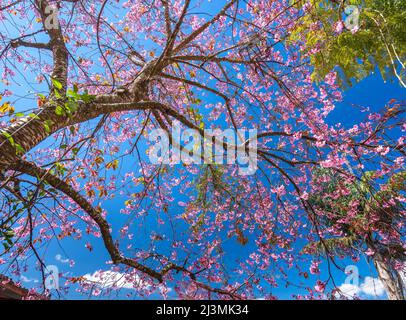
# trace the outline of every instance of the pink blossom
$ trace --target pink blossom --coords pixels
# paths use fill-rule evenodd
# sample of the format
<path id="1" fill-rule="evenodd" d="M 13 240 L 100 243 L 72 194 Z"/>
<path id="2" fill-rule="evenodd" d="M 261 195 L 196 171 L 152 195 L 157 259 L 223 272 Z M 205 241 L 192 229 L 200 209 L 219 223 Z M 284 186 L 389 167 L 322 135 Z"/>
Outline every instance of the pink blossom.
<path id="1" fill-rule="evenodd" d="M 311 274 L 320 274 L 319 266 L 320 262 L 321 261 L 312 261 L 311 265 L 309 269 Z"/>
<path id="2" fill-rule="evenodd" d="M 326 284 L 323 282 L 319 280 L 318 280 L 314 288 L 316 292 L 323 293 L 325 290 Z"/>
<path id="3" fill-rule="evenodd" d="M 342 20 L 340 20 L 336 22 L 333 27 L 334 31 L 339 34 L 343 32 L 342 31 L 344 27 L 344 22 L 343 24 Z"/>
<path id="4" fill-rule="evenodd" d="M 368 256 L 372 256 L 376 253 L 375 252 L 373 249 L 369 248 L 365 251 L 365 254 Z"/>

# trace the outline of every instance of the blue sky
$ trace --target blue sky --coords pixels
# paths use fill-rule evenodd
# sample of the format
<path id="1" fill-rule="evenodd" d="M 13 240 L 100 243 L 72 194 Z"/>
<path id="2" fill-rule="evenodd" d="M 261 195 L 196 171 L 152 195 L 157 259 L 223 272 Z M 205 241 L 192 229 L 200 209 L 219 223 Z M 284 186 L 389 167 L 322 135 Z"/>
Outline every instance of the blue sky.
<path id="1" fill-rule="evenodd" d="M 59 243 L 54 240 L 47 250 L 44 259 L 47 265 L 56 265 L 61 273 L 71 276 L 82 276 L 88 274 L 92 274 L 97 270 L 107 270 L 111 267 L 105 263 L 109 257 L 100 239 L 91 237 L 91 242 L 94 248 L 92 252 L 85 248 L 86 237 L 81 241 L 76 241 L 71 239 L 63 240 Z M 391 99 L 405 100 L 406 96 L 404 92 L 397 83 L 384 83 L 380 75 L 374 74 L 345 92 L 343 101 L 338 105 L 328 120 L 332 123 L 342 122 L 344 126 L 351 126 L 364 116 L 355 112 L 352 103 L 370 107 L 373 110 L 379 110 Z M 119 210 L 124 206 L 122 198 L 118 197 L 106 203 L 105 208 L 109 213 L 109 221 L 112 225 L 113 229 L 117 231 L 125 222 L 127 217 L 118 214 Z M 232 264 L 234 259 L 241 255 L 243 250 L 247 252 L 251 249 L 249 245 L 243 249 L 235 242 L 228 242 L 225 246 L 229 257 L 227 261 Z M 374 269 L 366 260 L 362 259 L 355 265 L 359 268 L 360 276 L 360 287 L 364 283 L 365 277 L 376 276 Z M 282 286 L 272 290 L 273 294 L 283 299 L 291 299 L 293 294 L 304 293 L 306 292 L 293 286 L 286 288 Z M 24 286 L 28 287 L 35 286 L 40 277 L 40 273 L 31 269 L 19 279 L 14 280 L 21 280 Z M 175 193 L 174 205 L 170 207 L 170 215 L 177 215 L 182 208 L 176 205 L 183 198 L 179 193 Z M 332 270 L 337 285 L 345 281 L 346 275 L 337 270 Z M 289 275 L 291 283 L 304 283 L 303 278 L 298 276 L 293 270 Z M 72 290 L 64 298 L 84 299 L 85 297 Z M 126 298 L 131 289 L 124 289 L 116 296 L 112 294 L 111 298 L 117 297 Z M 344 266 L 355 264 L 349 259 L 345 259 L 339 263 Z M 371 295 L 366 295 L 359 286 L 358 291 L 366 298 L 375 298 Z M 328 274 L 323 263 L 321 279 Z M 163 226 L 161 233 L 170 232 L 169 226 Z M 69 266 L 69 260 L 75 260 L 75 266 Z M 139 240 L 142 241 L 143 234 L 139 233 Z M 0 273 L 5 271 L 4 266 L 0 269 Z M 377 293 L 382 293 L 378 287 Z M 310 277 L 309 281 L 316 279 Z M 63 281 L 59 284 L 63 287 Z M 152 299 L 158 296 L 151 296 Z M 355 290 L 352 286 L 351 290 Z"/>

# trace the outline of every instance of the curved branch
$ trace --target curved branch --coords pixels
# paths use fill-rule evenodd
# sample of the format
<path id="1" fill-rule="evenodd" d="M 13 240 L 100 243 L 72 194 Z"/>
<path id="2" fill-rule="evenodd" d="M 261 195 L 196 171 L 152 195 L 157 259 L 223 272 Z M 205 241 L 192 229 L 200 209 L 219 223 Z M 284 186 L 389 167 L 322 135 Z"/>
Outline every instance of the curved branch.
<path id="1" fill-rule="evenodd" d="M 165 275 L 171 271 L 185 272 L 196 285 L 198 287 L 208 291 L 230 296 L 232 298 L 237 298 L 242 299 L 234 292 L 212 287 L 196 280 L 196 274 L 199 272 L 193 273 L 184 266 L 180 266 L 170 262 L 168 263 L 158 272 L 129 258 L 123 256 L 115 244 L 110 231 L 110 227 L 108 223 L 101 214 L 101 208 L 95 208 L 77 191 L 64 181 L 52 174 L 47 170 L 37 166 L 34 164 L 24 160 L 20 160 L 11 166 L 12 169 L 39 179 L 46 182 L 54 188 L 60 191 L 70 198 L 83 210 L 90 216 L 97 225 L 100 231 L 105 246 L 114 264 L 122 264 L 133 268 L 161 282 L 162 282 Z"/>
<path id="2" fill-rule="evenodd" d="M 131 259 L 125 258 L 121 255 L 115 244 L 110 232 L 110 227 L 106 220 L 101 216 L 101 209 L 94 208 L 83 196 L 64 181 L 52 174 L 47 170 L 39 167 L 29 162 L 21 160 L 11 166 L 11 169 L 30 175 L 48 183 L 50 185 L 63 193 L 69 197 L 83 210 L 89 215 L 98 226 L 103 238 L 104 244 L 109 253 L 114 264 L 123 263 L 151 276 L 162 282 L 162 276 L 154 270 L 142 265 Z"/>

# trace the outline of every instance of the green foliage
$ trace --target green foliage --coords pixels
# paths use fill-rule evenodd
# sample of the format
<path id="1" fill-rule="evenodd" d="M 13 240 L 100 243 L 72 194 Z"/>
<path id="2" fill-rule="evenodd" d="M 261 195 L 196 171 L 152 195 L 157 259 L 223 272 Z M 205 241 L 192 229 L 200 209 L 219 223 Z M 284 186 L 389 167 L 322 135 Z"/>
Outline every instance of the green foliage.
<path id="1" fill-rule="evenodd" d="M 58 80 L 51 78 L 52 83 L 57 90 L 61 90 L 63 86 L 62 85 Z"/>
<path id="2" fill-rule="evenodd" d="M 350 249 L 358 242 L 363 241 L 360 230 L 364 230 L 369 226 L 376 229 L 380 229 L 391 228 L 399 220 L 401 207 L 398 201 L 394 204 L 389 201 L 392 200 L 402 192 L 406 190 L 406 171 L 402 171 L 393 175 L 378 186 L 374 177 L 375 171 L 367 171 L 360 180 L 352 183 L 345 181 L 342 175 L 330 169 L 319 168 L 314 173 L 314 179 L 318 180 L 318 184 L 321 188 L 321 192 L 315 193 L 309 196 L 309 204 L 315 209 L 325 213 L 319 217 L 318 222 L 325 227 L 330 227 L 336 225 L 338 221 L 346 218 L 351 204 L 357 201 L 357 215 L 351 218 L 351 223 L 344 224 L 340 223 L 345 234 L 343 237 L 325 239 L 323 243 L 319 242 L 310 243 L 305 249 L 314 249 L 319 252 L 323 251 L 327 248 L 332 252 L 339 252 L 343 249 Z M 372 223 L 370 218 L 371 213 L 380 218 Z M 337 196 L 337 193 L 340 188 L 348 191 Z M 319 179 L 323 177 L 328 179 Z"/>
<path id="3" fill-rule="evenodd" d="M 14 232 L 11 228 L 5 227 L 4 228 L 0 228 L 0 240 L 5 251 L 6 250 L 7 250 L 12 246 L 13 242 Z"/>
<path id="4" fill-rule="evenodd" d="M 359 209 L 361 209 L 366 204 L 365 184 L 361 182 L 358 184 L 352 184 L 344 183 L 342 177 L 331 169 L 327 169 L 319 168 L 314 173 L 314 178 L 318 179 L 322 177 L 327 177 L 328 181 L 319 183 L 322 192 L 311 194 L 309 198 L 309 202 L 312 206 L 312 207 L 329 214 L 320 218 L 323 225 L 329 227 L 335 225 L 336 221 L 345 217 L 347 213 L 347 210 L 352 201 L 357 200 L 359 201 Z M 327 196 L 328 195 L 335 195 L 339 187 L 345 187 L 349 192 L 334 199 Z M 359 210 L 358 209 L 359 214 L 356 218 L 361 221 L 365 219 L 363 210 Z M 349 226 L 343 231 L 350 235 L 355 231 Z"/>
<path id="5" fill-rule="evenodd" d="M 343 254 L 345 250 L 350 249 L 356 246 L 356 244 L 359 239 L 354 235 L 349 235 L 351 236 L 346 236 L 334 238 L 324 239 L 323 242 L 319 241 L 309 243 L 304 247 L 303 252 L 310 251 L 315 252 L 320 254 L 328 252 L 338 255 Z"/>
<path id="6" fill-rule="evenodd" d="M 211 204 L 212 198 L 216 195 L 218 201 L 219 197 L 225 201 L 227 199 L 231 199 L 230 206 L 232 207 L 237 201 L 235 195 L 243 191 L 243 186 L 235 179 L 231 177 L 224 175 L 224 170 L 222 166 L 218 165 L 209 164 L 203 166 L 203 170 L 195 182 L 197 192 L 197 196 L 194 204 L 203 208 L 203 209 L 207 209 Z"/>
<path id="7" fill-rule="evenodd" d="M 214 201 L 219 202 L 225 202 L 230 198 L 229 206 L 230 210 L 234 210 L 235 204 L 240 205 L 240 204 L 236 198 L 236 194 L 243 192 L 243 186 L 236 180 L 228 176 L 224 175 L 224 170 L 221 165 L 217 165 L 207 164 L 209 165 L 204 165 L 201 173 L 195 181 L 195 183 L 197 194 L 195 199 L 196 200 L 189 204 L 193 207 L 198 207 L 201 212 L 193 224 L 192 229 L 195 232 L 199 232 L 203 226 L 207 214 L 209 209 L 213 204 Z"/>
<path id="8" fill-rule="evenodd" d="M 0 242 L 2 245 L 5 251 L 9 250 L 12 246 L 14 242 L 13 241 L 14 236 L 15 238 L 15 233 L 12 228 L 12 226 L 20 213 L 21 213 L 25 210 L 25 206 L 24 205 L 20 200 L 16 199 L 14 200 L 10 200 L 9 199 L 12 210 L 12 214 L 9 216 L 4 220 L 0 220 Z"/>
<path id="9" fill-rule="evenodd" d="M 52 100 L 49 102 L 55 106 L 55 113 L 60 116 L 66 116 L 70 117 L 74 113 L 77 111 L 78 106 L 80 102 L 88 103 L 92 101 L 95 97 L 95 95 L 90 95 L 86 89 L 84 93 L 79 93 L 77 85 L 74 85 L 72 89 L 68 89 L 66 94 L 66 98 L 63 97 L 60 91 L 62 89 L 62 85 L 56 80 L 52 78 L 52 82 L 55 88 L 54 91 L 54 95 L 57 101 Z M 46 130 L 49 130 L 49 124 L 44 124 Z"/>
<path id="10" fill-rule="evenodd" d="M 295 42 L 299 41 L 304 44 L 303 53 L 310 55 L 310 61 L 314 68 L 313 79 L 317 81 L 321 80 L 332 70 L 338 70 L 342 86 L 346 87 L 359 81 L 374 72 L 378 68 L 384 80 L 390 80 L 396 77 L 403 86 L 406 81 L 406 77 L 404 65 L 406 61 L 406 0 L 364 0 L 340 1 L 312 0 L 313 8 L 299 20 L 291 35 L 290 40 Z M 360 11 L 358 25 L 360 29 L 351 31 L 344 28 L 342 33 L 336 32 L 335 27 L 339 21 L 343 22 L 352 17 L 346 16 L 345 9 L 349 5 L 356 5 Z"/>
<path id="11" fill-rule="evenodd" d="M 14 141 L 14 139 L 11 134 L 10 134 L 6 132 L 2 132 L 2 134 L 8 141 L 13 148 L 15 148 L 16 155 L 24 154 L 25 152 L 24 148 L 19 144 Z"/>

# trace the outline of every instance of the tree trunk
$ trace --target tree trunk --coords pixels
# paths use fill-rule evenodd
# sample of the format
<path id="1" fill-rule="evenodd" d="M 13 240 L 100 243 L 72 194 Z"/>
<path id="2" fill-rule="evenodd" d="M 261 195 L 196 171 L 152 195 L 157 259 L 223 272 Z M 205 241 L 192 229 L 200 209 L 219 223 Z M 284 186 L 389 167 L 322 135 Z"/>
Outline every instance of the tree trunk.
<path id="1" fill-rule="evenodd" d="M 393 269 L 390 265 L 390 260 L 385 258 L 377 251 L 373 257 L 373 261 L 378 273 L 379 280 L 381 281 L 384 286 L 389 300 L 404 300 L 405 298 L 403 279 L 402 278 L 398 271 Z"/>
<path id="2" fill-rule="evenodd" d="M 29 116 L 23 117 L 3 130 L 0 130 L 0 181 L 2 172 L 3 173 L 25 153 L 29 151 L 52 134 L 63 128 L 90 120 L 104 114 L 115 112 L 132 110 L 131 104 L 135 105 L 139 101 L 146 97 L 147 87 L 144 74 L 135 80 L 131 89 L 132 95 L 118 91 L 111 94 L 97 96 L 94 101 L 88 103 L 80 102 L 77 111 L 70 116 L 64 115 L 57 115 L 55 112 L 55 106 L 51 103 L 46 103 L 44 107 L 35 112 L 35 116 Z M 17 146 L 19 146 L 20 151 L 18 153 Z"/>

